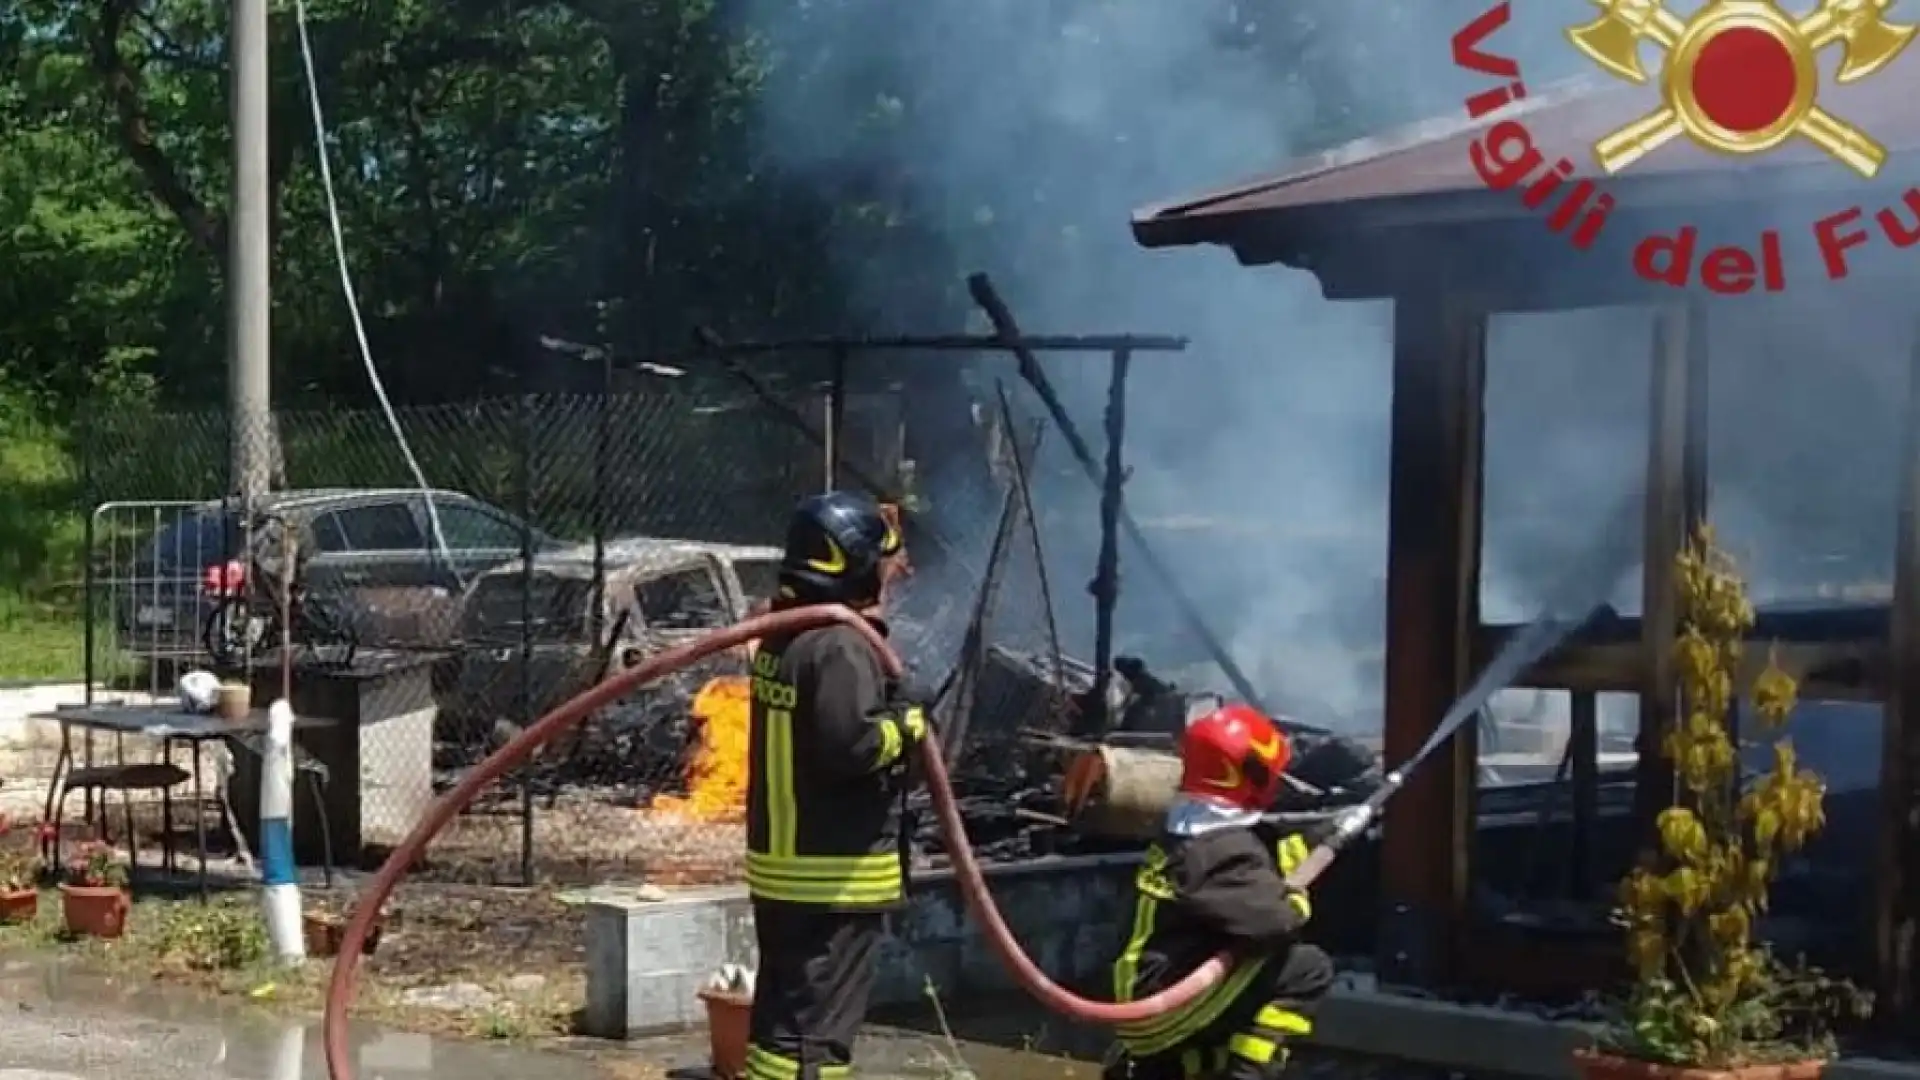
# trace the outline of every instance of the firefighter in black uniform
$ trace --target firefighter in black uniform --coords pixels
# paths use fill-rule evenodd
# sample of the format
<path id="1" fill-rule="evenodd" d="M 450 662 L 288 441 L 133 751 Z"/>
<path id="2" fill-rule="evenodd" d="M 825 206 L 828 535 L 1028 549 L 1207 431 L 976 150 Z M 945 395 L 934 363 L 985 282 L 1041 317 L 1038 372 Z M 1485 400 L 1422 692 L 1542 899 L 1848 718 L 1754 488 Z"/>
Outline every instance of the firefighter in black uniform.
<path id="1" fill-rule="evenodd" d="M 1330 987 L 1334 973 L 1327 953 L 1298 939 L 1312 912 L 1308 895 L 1288 887 L 1284 879 L 1307 855 L 1308 845 L 1298 833 L 1281 838 L 1260 819 L 1271 806 L 1291 755 L 1287 740 L 1272 721 L 1246 705 L 1228 704 L 1192 722 L 1181 737 L 1181 784 L 1159 842 L 1150 848 L 1136 878 L 1137 900 L 1129 938 L 1113 968 L 1115 999 L 1126 1002 L 1169 987 L 1221 951 L 1232 953 L 1234 965 L 1219 984 L 1171 1014 L 1118 1030 L 1123 1057 L 1107 1071 L 1107 1080 L 1274 1080 L 1284 1071 L 1290 1040 L 1311 1032 L 1313 1008 Z"/>
<path id="2" fill-rule="evenodd" d="M 851 628 L 837 625 L 762 640 L 752 662 L 752 686 L 747 875 L 755 919 L 760 963 L 753 1002 L 746 1080 L 828 1080 L 849 1075 L 852 1043 L 864 1019 L 886 913 L 903 901 L 904 875 L 900 810 L 908 763 L 928 732 L 924 711 L 898 697 L 871 646 Z M 831 602 L 853 607 L 885 632 L 878 613 L 889 562 L 902 549 L 902 539 L 873 503 L 851 493 L 833 492 L 803 500 L 790 521 L 774 610 Z"/>

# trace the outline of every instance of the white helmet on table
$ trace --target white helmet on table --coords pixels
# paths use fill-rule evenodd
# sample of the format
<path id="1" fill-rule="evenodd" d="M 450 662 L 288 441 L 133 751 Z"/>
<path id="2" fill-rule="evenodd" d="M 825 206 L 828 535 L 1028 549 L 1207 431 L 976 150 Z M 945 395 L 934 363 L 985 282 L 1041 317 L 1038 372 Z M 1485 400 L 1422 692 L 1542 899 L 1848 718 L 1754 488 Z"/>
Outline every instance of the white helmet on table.
<path id="1" fill-rule="evenodd" d="M 211 672 L 204 670 L 193 670 L 181 675 L 177 685 L 178 695 L 184 709 L 189 712 L 203 714 L 212 712 L 217 704 L 220 687 L 219 679 Z"/>

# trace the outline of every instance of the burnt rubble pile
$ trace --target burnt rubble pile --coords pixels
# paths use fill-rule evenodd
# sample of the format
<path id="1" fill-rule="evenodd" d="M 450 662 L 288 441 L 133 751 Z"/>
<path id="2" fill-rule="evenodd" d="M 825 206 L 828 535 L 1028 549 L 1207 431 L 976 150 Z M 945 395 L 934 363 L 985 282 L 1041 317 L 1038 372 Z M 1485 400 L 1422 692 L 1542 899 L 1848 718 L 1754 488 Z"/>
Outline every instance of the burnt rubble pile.
<path id="1" fill-rule="evenodd" d="M 993 645 L 987 650 L 964 726 L 964 747 L 949 747 L 954 784 L 975 850 L 984 862 L 1006 862 L 1054 854 L 1123 850 L 1136 845 L 1077 834 L 1060 824 L 1059 778 L 1063 767 L 1062 748 L 1048 745 L 1041 733 L 1065 734 L 1076 711 L 1093 691 L 1093 667 L 1075 659 Z M 1289 717 L 1279 718 L 1295 747 L 1293 771 L 1312 791 L 1288 790 L 1275 809 L 1309 811 L 1358 803 L 1378 787 L 1382 771 L 1378 755 L 1362 742 Z M 1108 714 L 1116 718 L 1107 739 L 1116 743 L 1171 746 L 1191 710 L 1207 707 L 1218 695 L 1189 692 L 1152 674 L 1139 658 L 1117 657 L 1109 689 Z M 916 852 L 938 864 L 947 850 L 924 791 L 909 799 Z"/>
<path id="2" fill-rule="evenodd" d="M 1047 736 L 1063 736 L 1093 689 L 1093 668 L 1080 660 L 992 645 L 975 676 L 963 724 L 945 712 L 939 718 L 944 732 L 963 735 L 960 746 L 947 746 L 951 772 L 971 841 L 983 862 L 1008 862 L 1055 854 L 1130 849 L 1131 842 L 1079 835 L 1060 821 L 1059 780 L 1065 762 L 1061 743 Z M 688 706 L 704 684 L 716 676 L 744 672 L 737 657 L 717 657 L 672 674 L 602 710 L 570 734 L 543 748 L 502 786 L 517 793 L 524 782 L 545 802 L 569 793 L 628 806 L 645 806 L 660 795 L 686 795 L 686 771 L 699 737 Z M 1380 781 L 1378 755 L 1358 741 L 1283 717 L 1294 744 L 1294 771 L 1315 793 L 1287 792 L 1278 809 L 1312 811 L 1363 799 Z M 1112 742 L 1169 747 L 1191 709 L 1203 707 L 1212 695 L 1192 693 L 1153 675 L 1141 660 L 1119 657 L 1108 695 Z M 938 864 L 947 848 L 924 790 L 916 790 L 908 800 L 915 853 Z M 448 740 L 436 746 L 436 786 L 444 791 L 492 748 L 475 740 Z M 502 722 L 491 744 L 496 747 L 519 728 Z"/>
<path id="3" fill-rule="evenodd" d="M 617 803 L 640 805 L 660 795 L 685 795 L 685 770 L 699 739 L 689 706 L 701 688 L 715 676 L 745 673 L 738 659 L 717 656 L 675 672 L 595 713 L 570 733 L 543 747 L 512 778 L 515 788 L 524 781 L 537 796 L 552 797 L 567 791 L 588 790 Z M 496 722 L 492 745 L 476 745 L 471 742 L 441 742 L 436 746 L 435 787 L 450 787 L 459 775 L 520 730 L 517 724 Z"/>

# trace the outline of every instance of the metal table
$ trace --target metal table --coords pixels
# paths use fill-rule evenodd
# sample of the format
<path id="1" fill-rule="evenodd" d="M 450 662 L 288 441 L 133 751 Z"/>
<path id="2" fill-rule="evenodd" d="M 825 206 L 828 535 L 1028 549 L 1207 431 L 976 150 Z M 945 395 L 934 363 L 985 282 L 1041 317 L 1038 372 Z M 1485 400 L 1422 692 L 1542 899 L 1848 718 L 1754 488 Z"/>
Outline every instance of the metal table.
<path id="1" fill-rule="evenodd" d="M 61 726 L 61 748 L 48 794 L 48 814 L 72 763 L 71 731 L 75 728 L 113 733 L 117 736 L 136 735 L 161 741 L 163 757 L 170 762 L 174 741 L 190 743 L 194 748 L 191 780 L 195 805 L 204 804 L 200 743 L 224 739 L 257 755 L 261 749 L 260 737 L 268 730 L 268 710 L 256 708 L 243 720 L 233 720 L 185 711 L 177 702 L 162 701 L 149 705 L 115 703 L 62 705 L 50 711 L 33 715 L 34 719 L 57 721 Z M 195 830 L 198 891 L 203 902 L 208 897 L 206 832 L 204 813 L 195 813 Z M 175 870 L 172 829 L 173 811 L 171 788 L 162 789 L 163 869 Z M 328 719 L 295 717 L 295 729 L 330 726 Z"/>

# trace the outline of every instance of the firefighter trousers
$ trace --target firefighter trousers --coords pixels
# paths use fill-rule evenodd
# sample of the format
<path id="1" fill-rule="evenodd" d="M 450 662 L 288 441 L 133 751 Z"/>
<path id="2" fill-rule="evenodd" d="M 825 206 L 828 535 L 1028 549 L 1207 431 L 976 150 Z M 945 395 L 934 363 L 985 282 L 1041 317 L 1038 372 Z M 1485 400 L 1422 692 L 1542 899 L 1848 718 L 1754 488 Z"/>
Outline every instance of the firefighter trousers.
<path id="1" fill-rule="evenodd" d="M 1335 974 L 1330 957 L 1317 946 L 1298 942 L 1267 960 L 1260 973 L 1216 1021 L 1183 1043 L 1139 1060 L 1123 1057 L 1107 1069 L 1102 1080 L 1276 1080 L 1285 1072 L 1290 1041 L 1311 1033 L 1314 1009 L 1330 988 Z"/>
<path id="2" fill-rule="evenodd" d="M 849 1076 L 853 1044 L 864 1020 L 874 980 L 878 948 L 887 927 L 883 912 L 844 912 L 784 902 L 755 899 L 753 905 L 759 960 L 751 1018 L 751 1043 L 744 1080 L 832 1080 Z"/>

